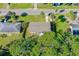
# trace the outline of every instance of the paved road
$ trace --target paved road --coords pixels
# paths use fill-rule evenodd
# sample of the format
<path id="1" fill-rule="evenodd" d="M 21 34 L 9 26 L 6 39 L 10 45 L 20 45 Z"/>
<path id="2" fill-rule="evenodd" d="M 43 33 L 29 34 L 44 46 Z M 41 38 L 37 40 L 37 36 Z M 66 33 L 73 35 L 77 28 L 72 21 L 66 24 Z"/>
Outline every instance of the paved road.
<path id="1" fill-rule="evenodd" d="M 79 13 L 79 9 L 66 9 L 62 12 L 60 12 L 60 10 L 55 11 L 57 10 L 47 9 L 43 10 L 45 9 L 33 9 L 29 8 L 31 9 L 13 9 L 10 11 L 16 12 L 17 15 L 21 15 L 21 13 L 25 12 L 29 14 L 27 15 L 39 15 L 42 11 L 46 14 L 53 13 L 59 13 L 64 14 L 70 11 L 78 11 Z M 0 15 L 4 15 L 3 16 L 7 14 L 8 10 L 4 9 L 0 9 Z"/>

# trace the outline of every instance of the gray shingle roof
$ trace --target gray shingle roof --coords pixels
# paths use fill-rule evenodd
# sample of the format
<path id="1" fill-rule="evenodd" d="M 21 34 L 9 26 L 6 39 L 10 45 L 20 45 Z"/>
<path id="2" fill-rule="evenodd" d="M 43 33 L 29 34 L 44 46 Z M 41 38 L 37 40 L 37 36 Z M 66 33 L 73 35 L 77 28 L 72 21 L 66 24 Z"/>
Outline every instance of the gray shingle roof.
<path id="1" fill-rule="evenodd" d="M 20 30 L 21 24 L 19 23 L 14 23 L 16 24 L 10 23 L 0 23 L 0 32 L 20 32 Z"/>
<path id="2" fill-rule="evenodd" d="M 50 22 L 31 22 L 29 25 L 29 31 L 32 32 L 47 32 L 51 31 L 51 29 Z"/>

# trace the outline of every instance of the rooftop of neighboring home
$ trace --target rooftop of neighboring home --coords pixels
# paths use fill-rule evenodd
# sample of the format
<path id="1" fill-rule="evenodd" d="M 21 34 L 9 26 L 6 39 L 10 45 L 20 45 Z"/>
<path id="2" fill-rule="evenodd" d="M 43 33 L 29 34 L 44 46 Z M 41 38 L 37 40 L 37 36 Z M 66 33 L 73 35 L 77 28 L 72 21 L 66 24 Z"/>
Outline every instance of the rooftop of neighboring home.
<path id="1" fill-rule="evenodd" d="M 51 31 L 51 27 L 50 22 L 30 22 L 29 27 L 29 31 L 32 32 L 40 32 L 38 33 L 43 32 L 50 32 Z"/>
<path id="2" fill-rule="evenodd" d="M 3 22 L 5 23 L 0 23 L 0 32 L 20 32 L 21 24 L 22 23 L 14 23 L 16 24 L 11 23 L 7 23 Z"/>
<path id="3" fill-rule="evenodd" d="M 70 27 L 71 29 L 72 34 L 77 35 L 79 35 L 79 13 L 77 13 L 77 16 L 75 20 L 73 21 L 72 22 Z"/>
<path id="4" fill-rule="evenodd" d="M 72 24 L 71 27 L 71 33 L 74 35 L 79 35 L 79 24 Z"/>

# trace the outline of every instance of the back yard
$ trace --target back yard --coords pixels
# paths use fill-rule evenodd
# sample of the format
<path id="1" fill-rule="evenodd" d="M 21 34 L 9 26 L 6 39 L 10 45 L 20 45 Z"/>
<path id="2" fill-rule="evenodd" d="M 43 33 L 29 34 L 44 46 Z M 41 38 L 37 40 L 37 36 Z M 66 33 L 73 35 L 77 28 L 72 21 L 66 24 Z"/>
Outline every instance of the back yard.
<path id="1" fill-rule="evenodd" d="M 0 46 L 4 47 L 8 44 L 9 44 L 14 41 L 20 39 L 22 37 L 21 34 L 15 34 L 17 35 L 13 34 L 11 36 L 3 37 L 0 36 Z"/>

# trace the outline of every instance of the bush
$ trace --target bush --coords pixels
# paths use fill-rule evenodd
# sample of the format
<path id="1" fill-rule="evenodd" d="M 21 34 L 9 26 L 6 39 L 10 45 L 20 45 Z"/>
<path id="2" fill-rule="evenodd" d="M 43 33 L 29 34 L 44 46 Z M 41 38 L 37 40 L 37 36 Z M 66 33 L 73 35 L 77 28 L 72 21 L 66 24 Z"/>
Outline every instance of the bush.
<path id="1" fill-rule="evenodd" d="M 2 38 L 8 37 L 7 36 L 7 34 L 4 34 L 0 35 Z"/>
<path id="2" fill-rule="evenodd" d="M 23 16 L 23 17 L 28 15 L 28 14 L 24 12 L 20 15 L 22 16 Z"/>
<path id="3" fill-rule="evenodd" d="M 15 19 L 17 20 L 19 17 L 20 16 L 15 15 L 14 18 Z"/>
<path id="4" fill-rule="evenodd" d="M 63 22 L 67 20 L 66 19 L 64 15 L 60 15 L 58 18 Z"/>

